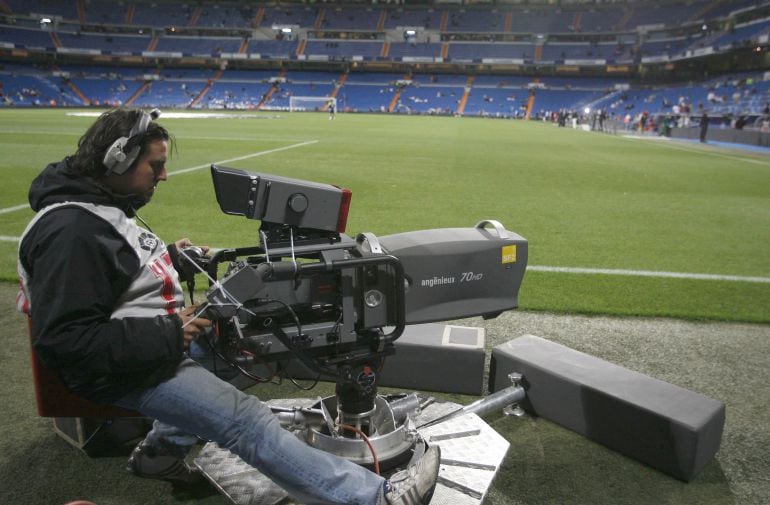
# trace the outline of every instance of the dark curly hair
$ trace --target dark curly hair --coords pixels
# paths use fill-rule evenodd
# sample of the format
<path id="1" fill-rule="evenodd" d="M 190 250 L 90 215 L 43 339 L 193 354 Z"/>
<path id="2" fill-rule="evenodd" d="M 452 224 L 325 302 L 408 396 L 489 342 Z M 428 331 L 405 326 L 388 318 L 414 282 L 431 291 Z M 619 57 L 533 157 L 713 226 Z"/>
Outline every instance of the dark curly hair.
<path id="1" fill-rule="evenodd" d="M 127 137 L 133 127 L 141 117 L 142 111 L 138 109 L 128 109 L 120 108 L 108 111 L 102 114 L 98 118 L 79 140 L 77 151 L 73 157 L 72 166 L 83 175 L 96 178 L 106 173 L 106 168 L 103 163 L 104 156 L 109 147 L 120 137 Z M 144 135 L 128 143 L 124 151 L 129 151 L 140 144 L 140 152 L 137 160 L 145 153 L 148 145 L 152 142 L 158 140 L 168 141 L 171 145 L 170 152 L 174 151 L 174 139 L 166 129 L 152 120 Z"/>

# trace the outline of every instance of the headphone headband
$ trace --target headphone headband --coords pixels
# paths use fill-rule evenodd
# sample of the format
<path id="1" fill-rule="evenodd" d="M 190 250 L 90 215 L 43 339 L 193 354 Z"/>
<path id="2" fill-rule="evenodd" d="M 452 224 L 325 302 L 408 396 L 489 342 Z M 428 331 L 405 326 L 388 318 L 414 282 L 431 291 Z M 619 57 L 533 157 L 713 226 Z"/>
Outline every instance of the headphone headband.
<path id="1" fill-rule="evenodd" d="M 143 136 L 146 132 L 151 121 L 157 119 L 162 112 L 156 108 L 149 112 L 142 111 L 139 118 L 130 131 L 128 137 L 121 137 L 114 141 L 107 150 L 104 157 L 103 162 L 107 169 L 104 175 L 116 174 L 121 175 L 126 172 L 138 156 L 141 148 L 138 144 L 128 152 L 125 152 L 125 148 L 131 141 Z"/>

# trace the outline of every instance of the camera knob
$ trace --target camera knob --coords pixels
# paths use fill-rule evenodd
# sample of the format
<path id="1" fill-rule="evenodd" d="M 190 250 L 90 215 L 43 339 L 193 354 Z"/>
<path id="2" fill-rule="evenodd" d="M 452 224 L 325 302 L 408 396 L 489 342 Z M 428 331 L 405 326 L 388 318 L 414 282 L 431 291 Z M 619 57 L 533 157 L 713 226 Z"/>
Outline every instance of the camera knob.
<path id="1" fill-rule="evenodd" d="M 295 193 L 289 197 L 288 204 L 289 209 L 297 213 L 301 213 L 307 210 L 309 203 L 307 197 L 303 194 L 299 193 Z"/>

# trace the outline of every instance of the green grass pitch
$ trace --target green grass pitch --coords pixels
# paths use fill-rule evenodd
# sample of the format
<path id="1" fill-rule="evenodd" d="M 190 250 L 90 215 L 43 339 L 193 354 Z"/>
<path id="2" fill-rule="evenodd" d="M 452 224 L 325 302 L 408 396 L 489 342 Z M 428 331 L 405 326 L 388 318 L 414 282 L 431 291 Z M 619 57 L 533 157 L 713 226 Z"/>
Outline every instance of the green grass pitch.
<path id="1" fill-rule="evenodd" d="M 347 187 L 353 191 L 348 234 L 369 231 L 379 235 L 427 228 L 472 226 L 481 219 L 495 219 L 529 240 L 529 266 L 708 274 L 739 277 L 725 280 L 528 271 L 520 295 L 521 308 L 532 310 L 770 322 L 770 157 L 766 155 L 670 141 L 646 140 L 561 128 L 545 123 L 467 118 L 340 114 L 331 122 L 326 114 L 250 112 L 210 118 L 175 118 L 170 111 L 160 120 L 176 137 L 177 150 L 168 166 L 171 172 L 218 163 L 247 170 L 271 173 Z M 30 209 L 8 210 L 25 203 L 29 183 L 46 164 L 73 153 L 79 137 L 95 118 L 76 116 L 65 110 L 0 110 L 0 147 L 3 176 L 0 193 L 0 280 L 15 281 L 15 241 L 32 215 Z M 207 167 L 171 176 L 159 188 L 152 203 L 139 213 L 161 237 L 169 241 L 185 236 L 214 248 L 257 244 L 258 223 L 220 213 Z"/>

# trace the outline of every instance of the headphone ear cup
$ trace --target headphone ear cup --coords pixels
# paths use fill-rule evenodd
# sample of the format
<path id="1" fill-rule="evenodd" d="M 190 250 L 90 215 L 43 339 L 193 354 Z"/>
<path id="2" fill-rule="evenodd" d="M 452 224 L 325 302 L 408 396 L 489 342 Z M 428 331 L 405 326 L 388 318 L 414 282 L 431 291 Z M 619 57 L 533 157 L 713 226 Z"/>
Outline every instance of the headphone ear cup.
<path id="1" fill-rule="evenodd" d="M 103 159 L 103 163 L 107 169 L 105 175 L 109 175 L 110 173 L 117 172 L 118 166 L 126 160 L 126 155 L 123 149 L 130 139 L 127 137 L 120 137 L 108 148 Z"/>
<path id="2" fill-rule="evenodd" d="M 135 145 L 128 153 L 124 150 L 131 140 L 140 138 L 146 132 L 151 121 L 159 117 L 161 112 L 157 109 L 154 109 L 149 113 L 143 111 L 129 133 L 129 137 L 120 137 L 108 148 L 103 159 L 103 163 L 107 169 L 104 175 L 116 174 L 121 175 L 127 171 L 137 158 L 141 149 L 139 145 Z M 134 144 L 138 143 L 137 139 Z"/>

